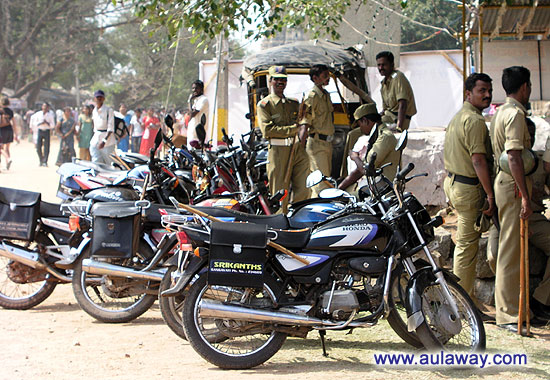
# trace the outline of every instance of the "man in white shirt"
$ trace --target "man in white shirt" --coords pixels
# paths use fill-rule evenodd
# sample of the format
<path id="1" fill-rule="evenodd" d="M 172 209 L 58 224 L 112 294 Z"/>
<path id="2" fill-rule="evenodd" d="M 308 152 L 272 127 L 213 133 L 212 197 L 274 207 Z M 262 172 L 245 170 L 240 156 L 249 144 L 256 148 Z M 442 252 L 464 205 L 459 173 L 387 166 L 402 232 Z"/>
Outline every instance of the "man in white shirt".
<path id="1" fill-rule="evenodd" d="M 93 162 L 109 164 L 113 161 L 110 156 L 114 151 L 116 144 L 116 139 L 114 133 L 115 129 L 114 120 L 114 113 L 113 109 L 105 105 L 104 106 L 105 95 L 102 90 L 97 90 L 94 95 L 96 103 L 96 106 L 93 111 L 92 116 L 94 127 L 94 134 L 90 142 L 90 152 Z"/>
<path id="2" fill-rule="evenodd" d="M 131 119 L 130 123 L 131 145 L 131 149 L 133 153 L 139 153 L 143 134 L 142 117 L 142 112 L 141 108 L 137 108 L 135 112 Z"/>
<path id="3" fill-rule="evenodd" d="M 208 137 L 210 137 L 208 126 L 209 104 L 207 97 L 203 94 L 204 90 L 204 85 L 202 81 L 198 80 L 192 84 L 192 91 L 189 103 L 189 109 L 188 114 L 191 116 L 188 124 L 187 139 L 187 144 L 188 148 L 198 148 L 208 141 Z"/>
<path id="4" fill-rule="evenodd" d="M 38 156 L 40 162 L 39 166 L 47 167 L 47 163 L 50 149 L 50 132 L 55 126 L 55 115 L 48 103 L 42 103 L 42 109 L 34 114 L 31 118 L 30 126 L 33 131 L 36 131 L 36 137 L 35 142 Z"/>

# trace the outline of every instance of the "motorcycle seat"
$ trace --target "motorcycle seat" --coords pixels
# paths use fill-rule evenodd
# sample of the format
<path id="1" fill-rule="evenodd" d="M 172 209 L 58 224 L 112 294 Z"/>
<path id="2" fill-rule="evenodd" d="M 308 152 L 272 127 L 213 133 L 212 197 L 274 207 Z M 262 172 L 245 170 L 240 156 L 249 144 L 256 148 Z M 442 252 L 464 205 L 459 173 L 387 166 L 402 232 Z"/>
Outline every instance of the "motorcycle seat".
<path id="1" fill-rule="evenodd" d="M 247 222 L 266 225 L 271 228 L 285 230 L 290 229 L 288 219 L 284 214 L 268 215 L 254 215 L 234 210 L 225 209 L 220 207 L 197 207 L 195 208 L 211 216 L 219 218 L 229 218 L 233 220 L 225 220 L 223 221 Z"/>
<path id="2" fill-rule="evenodd" d="M 311 228 L 303 228 L 305 229 L 293 230 L 283 230 L 273 229 L 277 234 L 277 238 L 272 241 L 283 246 L 286 248 L 302 248 L 306 246 L 309 240 L 311 232 Z"/>
<path id="3" fill-rule="evenodd" d="M 63 217 L 64 215 L 60 209 L 60 204 L 49 203 L 47 202 L 41 201 L 40 204 L 40 215 L 43 217 Z"/>
<path id="4" fill-rule="evenodd" d="M 159 213 L 159 209 L 165 209 L 168 213 L 172 214 L 176 214 L 178 213 L 177 209 L 172 206 L 155 203 L 152 203 L 149 208 L 145 209 L 145 222 L 150 223 L 161 224 L 161 214 Z"/>

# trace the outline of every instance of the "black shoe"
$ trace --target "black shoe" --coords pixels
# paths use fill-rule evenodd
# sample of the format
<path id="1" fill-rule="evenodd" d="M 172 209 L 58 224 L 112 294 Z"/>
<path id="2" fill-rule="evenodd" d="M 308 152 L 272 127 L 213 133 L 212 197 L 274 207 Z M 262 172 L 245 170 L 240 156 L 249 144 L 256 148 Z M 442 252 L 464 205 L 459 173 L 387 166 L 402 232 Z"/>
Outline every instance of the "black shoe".
<path id="1" fill-rule="evenodd" d="M 495 317 L 489 315 L 484 313 L 478 309 L 478 313 L 479 313 L 483 322 L 490 323 L 496 323 L 496 321 Z"/>
<path id="2" fill-rule="evenodd" d="M 531 298 L 529 302 L 530 304 L 530 308 L 534 315 L 535 316 L 539 318 L 539 319 L 547 322 L 550 321 L 550 307 L 546 305 L 545 305 L 533 298 Z"/>
<path id="3" fill-rule="evenodd" d="M 530 325 L 534 327 L 544 327 L 548 325 L 549 325 L 550 321 L 549 319 L 542 318 L 538 315 L 536 314 L 532 316 L 532 317 L 530 320 Z"/>

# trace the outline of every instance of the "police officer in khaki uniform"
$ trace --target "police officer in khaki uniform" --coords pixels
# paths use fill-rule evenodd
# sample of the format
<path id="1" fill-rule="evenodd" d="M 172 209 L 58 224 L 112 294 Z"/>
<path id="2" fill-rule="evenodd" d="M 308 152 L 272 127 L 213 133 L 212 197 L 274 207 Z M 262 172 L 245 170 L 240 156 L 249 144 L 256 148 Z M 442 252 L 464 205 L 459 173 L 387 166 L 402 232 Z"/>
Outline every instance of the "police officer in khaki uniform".
<path id="1" fill-rule="evenodd" d="M 460 279 L 459 283 L 473 299 L 475 274 L 480 235 L 474 228 L 475 221 L 482 211 L 483 206 L 487 201 L 489 208 L 483 212 L 490 216 L 495 211 L 495 199 L 491 181 L 492 153 L 488 130 L 481 112 L 491 104 L 492 96 L 492 80 L 488 75 L 481 73 L 474 73 L 469 76 L 465 82 L 466 98 L 462 108 L 452 119 L 446 129 L 444 145 L 444 165 L 448 174 L 444 182 L 444 191 L 451 204 L 456 210 L 458 214 L 456 241 L 456 247 L 454 251 L 453 271 Z"/>
<path id="2" fill-rule="evenodd" d="M 329 84 L 330 77 L 329 68 L 325 65 L 315 65 L 310 70 L 310 78 L 313 82 L 314 86 L 305 98 L 305 113 L 300 123 L 308 126 L 308 130 L 309 136 L 307 140 L 306 150 L 310 161 L 310 171 L 320 170 L 324 176 L 330 176 L 332 168 L 332 142 L 334 134 L 334 127 L 333 106 L 329 94 L 323 87 Z M 324 181 L 312 188 L 312 196 L 316 197 L 321 190 L 329 187 Z"/>
<path id="3" fill-rule="evenodd" d="M 273 194 L 282 189 L 292 190 L 294 202 L 309 198 L 310 191 L 306 186 L 306 178 L 309 173 L 309 160 L 304 147 L 306 139 L 306 127 L 296 125 L 300 106 L 297 100 L 285 97 L 284 93 L 287 83 L 287 76 L 286 69 L 282 66 L 272 66 L 269 70 L 269 83 L 272 89 L 271 93 L 259 102 L 257 108 L 259 124 L 264 137 L 269 140 L 267 172 L 268 176 L 270 191 Z M 283 200 L 283 212 L 286 212 L 289 196 Z M 290 183 L 285 183 L 285 176 L 290 169 Z M 290 163 L 292 149 L 294 154 Z"/>
<path id="4" fill-rule="evenodd" d="M 517 324 L 519 305 L 520 251 L 520 218 L 526 220 L 533 214 L 530 203 L 531 187 L 531 179 L 525 176 L 523 161 L 521 154 L 523 149 L 532 147 L 526 121 L 526 107 L 531 92 L 530 71 L 524 67 L 514 66 L 503 70 L 502 84 L 507 96 L 505 103 L 498 108 L 491 122 L 490 133 L 495 158 L 499 158 L 502 152 L 506 152 L 511 175 L 499 169 L 494 184 L 496 203 L 498 208 L 500 229 L 499 240 L 499 251 L 496 267 L 495 293 L 496 321 L 498 326 L 513 332 L 517 332 Z"/>
<path id="5" fill-rule="evenodd" d="M 355 162 L 356 168 L 340 183 L 339 188 L 345 190 L 358 181 L 364 174 L 364 162 L 369 160 L 374 152 L 376 153 L 375 166 L 377 169 L 387 163 L 392 163 L 383 169 L 384 176 L 392 180 L 395 176 L 400 157 L 400 152 L 395 151 L 397 140 L 393 134 L 381 120 L 381 116 L 378 112 L 374 103 L 361 105 L 354 113 L 355 122 L 362 134 L 358 139 L 349 153 L 349 157 Z M 378 136 L 369 152 L 366 161 L 365 157 L 368 139 L 375 125 L 378 125 L 377 132 Z"/>
<path id="6" fill-rule="evenodd" d="M 377 54 L 376 59 L 378 71 L 384 78 L 381 83 L 381 93 L 383 104 L 382 121 L 389 124 L 393 131 L 403 131 L 408 129 L 411 118 L 417 113 L 414 95 L 410 83 L 403 73 L 395 69 L 394 64 L 394 57 L 392 53 L 388 51 L 384 51 Z"/>

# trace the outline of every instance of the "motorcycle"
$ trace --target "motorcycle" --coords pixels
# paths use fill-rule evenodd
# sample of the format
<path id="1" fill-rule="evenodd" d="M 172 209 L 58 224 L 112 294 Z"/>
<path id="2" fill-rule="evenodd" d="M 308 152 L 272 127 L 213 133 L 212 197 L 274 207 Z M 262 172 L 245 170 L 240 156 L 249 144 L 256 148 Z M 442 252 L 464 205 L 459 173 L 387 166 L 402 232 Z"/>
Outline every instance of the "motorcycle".
<path id="1" fill-rule="evenodd" d="M 396 175 L 393 184 L 393 195 L 380 197 L 380 201 L 386 203 L 387 210 L 382 217 L 374 215 L 367 203 L 353 201 L 311 229 L 285 230 L 277 228 L 278 216 L 266 224 L 218 223 L 209 215 L 180 203 L 181 212 L 192 212 L 193 220 L 178 225 L 195 248 L 179 258 L 179 264 L 182 274 L 174 287 L 162 294 L 177 294 L 188 287 L 183 308 L 183 327 L 190 344 L 205 359 L 221 368 L 236 369 L 254 367 L 266 361 L 280 349 L 287 336 L 305 337 L 309 331 L 343 330 L 371 326 L 390 314 L 395 307 L 392 286 L 404 278 L 398 268 L 404 268 L 409 278 L 404 291 L 408 331 L 414 331 L 425 348 L 434 349 L 482 350 L 485 346 L 485 331 L 480 317 L 472 301 L 456 281 L 456 277 L 437 266 L 427 245 L 433 238 L 433 228 L 443 223 L 440 217 L 432 218 L 413 195 L 404 192 L 405 183 L 417 176 L 405 177 L 415 166 L 410 164 Z M 430 266 L 420 267 L 411 259 L 422 250 Z M 367 167 L 369 177 L 379 175 L 372 160 Z M 379 196 L 373 181 L 369 181 L 371 195 Z"/>

